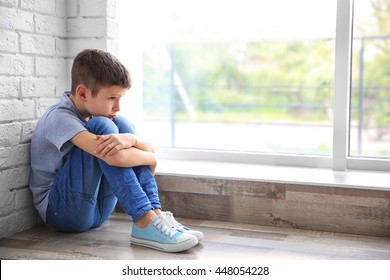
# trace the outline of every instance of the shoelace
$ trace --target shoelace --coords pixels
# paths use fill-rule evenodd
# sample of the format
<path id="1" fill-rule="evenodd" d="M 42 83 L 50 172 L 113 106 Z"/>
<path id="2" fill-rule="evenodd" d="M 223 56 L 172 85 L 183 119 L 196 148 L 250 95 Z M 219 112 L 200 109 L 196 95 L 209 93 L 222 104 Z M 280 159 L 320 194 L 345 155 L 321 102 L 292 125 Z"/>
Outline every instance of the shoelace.
<path id="1" fill-rule="evenodd" d="M 160 215 L 159 219 L 154 222 L 153 226 L 157 228 L 159 231 L 167 236 L 172 239 L 172 238 L 178 231 L 170 226 L 168 222 L 162 217 Z"/>
<path id="2" fill-rule="evenodd" d="M 173 213 L 169 211 L 166 211 L 164 212 L 167 219 L 170 224 L 174 227 L 182 227 L 182 224 L 181 224 L 175 220 L 174 216 L 173 218 Z"/>

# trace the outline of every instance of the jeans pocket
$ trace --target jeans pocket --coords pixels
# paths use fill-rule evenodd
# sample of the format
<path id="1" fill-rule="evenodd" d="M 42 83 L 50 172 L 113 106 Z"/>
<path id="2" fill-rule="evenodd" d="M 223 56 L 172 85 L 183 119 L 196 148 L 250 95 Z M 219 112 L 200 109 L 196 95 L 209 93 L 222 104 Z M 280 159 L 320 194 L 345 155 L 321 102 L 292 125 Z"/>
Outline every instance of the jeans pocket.
<path id="1" fill-rule="evenodd" d="M 94 212 L 96 205 L 96 200 L 93 196 L 89 195 L 85 195 L 80 193 L 77 193 L 69 197 L 68 201 L 60 208 L 56 209 L 55 204 L 49 203 L 47 214 L 47 222 L 58 231 L 65 232 L 82 232 L 87 230 L 91 228 L 93 224 L 94 218 Z"/>

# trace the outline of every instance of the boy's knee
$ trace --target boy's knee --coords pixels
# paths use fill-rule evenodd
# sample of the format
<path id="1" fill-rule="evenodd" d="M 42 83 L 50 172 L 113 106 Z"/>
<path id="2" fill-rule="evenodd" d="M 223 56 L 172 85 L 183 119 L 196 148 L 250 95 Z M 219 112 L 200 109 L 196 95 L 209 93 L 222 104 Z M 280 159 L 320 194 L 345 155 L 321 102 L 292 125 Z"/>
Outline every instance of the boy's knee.
<path id="1" fill-rule="evenodd" d="M 117 133 L 119 133 L 118 127 L 116 125 L 112 120 L 106 117 L 101 116 L 97 116 L 88 121 L 86 125 L 87 130 L 94 134 L 101 135 Z"/>
<path id="2" fill-rule="evenodd" d="M 121 115 L 119 115 L 115 117 L 113 121 L 117 126 L 119 128 L 119 132 L 122 133 L 130 133 L 135 134 L 135 129 L 133 123 L 130 121 L 125 117 Z"/>

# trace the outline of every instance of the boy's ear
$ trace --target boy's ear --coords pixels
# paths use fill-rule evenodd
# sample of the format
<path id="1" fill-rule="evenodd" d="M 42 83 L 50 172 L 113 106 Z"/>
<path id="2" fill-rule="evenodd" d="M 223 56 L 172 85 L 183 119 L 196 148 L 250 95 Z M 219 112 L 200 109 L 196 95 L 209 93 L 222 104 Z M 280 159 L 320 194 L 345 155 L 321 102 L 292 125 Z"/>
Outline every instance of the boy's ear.
<path id="1" fill-rule="evenodd" d="M 76 87 L 76 96 L 82 101 L 86 101 L 88 88 L 85 84 L 81 84 Z"/>

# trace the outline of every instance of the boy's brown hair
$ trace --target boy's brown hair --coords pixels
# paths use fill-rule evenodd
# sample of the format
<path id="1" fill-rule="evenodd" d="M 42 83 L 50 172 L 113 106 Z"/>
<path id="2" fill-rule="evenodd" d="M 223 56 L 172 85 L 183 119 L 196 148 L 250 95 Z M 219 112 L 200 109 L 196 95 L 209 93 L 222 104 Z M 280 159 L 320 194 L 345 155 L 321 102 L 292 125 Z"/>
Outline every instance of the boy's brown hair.
<path id="1" fill-rule="evenodd" d="M 78 85 L 83 84 L 87 85 L 91 89 L 93 97 L 94 95 L 95 97 L 102 87 L 109 86 L 119 86 L 128 90 L 131 86 L 131 80 L 129 72 L 126 68 L 115 56 L 108 52 L 98 49 L 86 49 L 79 53 L 75 58 L 72 66 L 71 75 L 71 94 L 75 96 L 76 89 Z"/>

